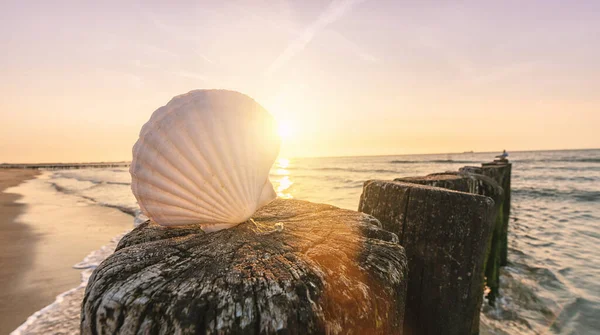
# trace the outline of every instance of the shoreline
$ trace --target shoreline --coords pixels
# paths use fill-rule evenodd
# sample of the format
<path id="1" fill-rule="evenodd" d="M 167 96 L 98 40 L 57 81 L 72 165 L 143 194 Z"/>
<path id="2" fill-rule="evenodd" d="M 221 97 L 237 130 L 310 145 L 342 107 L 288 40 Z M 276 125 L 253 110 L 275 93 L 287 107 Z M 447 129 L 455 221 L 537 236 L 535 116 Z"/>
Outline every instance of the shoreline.
<path id="1" fill-rule="evenodd" d="M 32 250 L 36 242 L 35 236 L 29 227 L 15 222 L 18 216 L 24 212 L 26 206 L 15 202 L 23 197 L 18 194 L 4 192 L 8 188 L 17 186 L 26 181 L 35 178 L 41 172 L 33 170 L 10 170 L 0 170 L 0 228 L 2 232 L 0 239 L 0 284 L 1 289 L 0 294 L 0 334 L 6 334 L 18 326 L 21 319 L 25 318 L 32 313 L 26 306 L 31 303 L 31 296 L 22 290 L 20 282 L 24 274 L 23 268 L 31 266 L 34 254 Z"/>
<path id="2" fill-rule="evenodd" d="M 73 269 L 74 265 L 80 263 L 91 253 L 110 243 L 113 238 L 133 228 L 133 217 L 118 210 L 97 205 L 76 196 L 58 193 L 46 180 L 49 174 L 33 170 L 8 170 L 0 169 L 0 227 L 0 288 L 0 334 L 8 334 L 24 323 L 36 312 L 60 299 L 60 295 L 82 285 L 82 269 Z M 73 322 L 78 322 L 79 313 Z"/>

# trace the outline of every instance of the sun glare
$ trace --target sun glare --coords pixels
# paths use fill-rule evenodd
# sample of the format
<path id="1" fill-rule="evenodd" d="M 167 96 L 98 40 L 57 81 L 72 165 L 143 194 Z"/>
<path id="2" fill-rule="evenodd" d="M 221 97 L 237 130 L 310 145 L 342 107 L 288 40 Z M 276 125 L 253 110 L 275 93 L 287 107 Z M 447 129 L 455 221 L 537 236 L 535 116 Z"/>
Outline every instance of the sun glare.
<path id="1" fill-rule="evenodd" d="M 292 137 L 294 133 L 294 128 L 292 124 L 288 121 L 283 120 L 285 121 L 279 121 L 278 126 L 278 133 L 280 137 L 284 140 L 288 139 Z"/>

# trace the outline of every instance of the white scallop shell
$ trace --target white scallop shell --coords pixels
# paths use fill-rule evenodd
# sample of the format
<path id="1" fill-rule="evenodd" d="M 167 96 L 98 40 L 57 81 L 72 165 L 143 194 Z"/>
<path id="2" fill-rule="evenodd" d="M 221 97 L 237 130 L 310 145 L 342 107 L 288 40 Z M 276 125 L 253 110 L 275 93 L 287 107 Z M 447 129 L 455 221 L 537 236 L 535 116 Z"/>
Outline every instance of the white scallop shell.
<path id="1" fill-rule="evenodd" d="M 169 226 L 201 224 L 204 231 L 214 231 L 232 227 L 249 219 L 257 209 L 272 201 L 276 194 L 268 178 L 270 169 L 279 152 L 280 140 L 277 135 L 275 121 L 270 114 L 251 98 L 238 92 L 222 90 L 196 90 L 173 98 L 167 105 L 156 110 L 140 132 L 140 136 L 133 148 L 133 158 L 130 170 L 132 178 L 131 188 L 143 213 L 160 225 Z"/>

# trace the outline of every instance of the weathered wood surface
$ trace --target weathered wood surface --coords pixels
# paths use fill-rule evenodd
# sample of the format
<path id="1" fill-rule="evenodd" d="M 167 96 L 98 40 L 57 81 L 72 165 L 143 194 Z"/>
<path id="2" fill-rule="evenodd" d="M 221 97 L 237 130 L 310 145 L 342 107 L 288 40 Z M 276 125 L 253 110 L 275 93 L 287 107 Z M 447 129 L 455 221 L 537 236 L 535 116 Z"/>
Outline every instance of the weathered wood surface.
<path id="1" fill-rule="evenodd" d="M 494 201 L 488 197 L 453 191 L 440 188 L 394 181 L 371 180 L 365 183 L 358 210 L 372 215 L 381 221 L 384 228 L 398 235 L 408 257 L 409 272 L 404 329 L 404 334 L 476 334 L 479 330 L 479 313 L 482 302 L 484 278 L 483 271 L 487 242 L 491 233 Z"/>
<path id="2" fill-rule="evenodd" d="M 486 250 L 486 259 L 484 267 L 485 282 L 489 289 L 487 297 L 490 304 L 494 304 L 495 300 L 499 293 L 501 258 L 503 248 L 502 245 L 502 230 L 504 226 L 503 213 L 503 208 L 504 194 L 503 190 L 493 178 L 480 174 L 482 171 L 480 167 L 475 170 L 466 170 L 462 172 L 448 172 L 432 174 L 422 177 L 408 177 L 394 179 L 397 181 L 421 184 L 426 185 L 486 196 L 490 197 L 494 202 L 494 226 L 493 231 L 489 238 Z"/>
<path id="3" fill-rule="evenodd" d="M 426 176 L 397 178 L 396 177 L 395 181 L 414 183 L 444 188 L 461 192 L 469 193 L 487 196 L 491 198 L 496 202 L 502 200 L 503 194 L 503 190 L 493 178 L 480 174 L 468 172 L 446 172 L 431 174 Z"/>
<path id="4" fill-rule="evenodd" d="M 492 178 L 497 181 L 504 191 L 504 200 L 502 204 L 503 222 L 500 239 L 501 243 L 501 250 L 500 261 L 502 266 L 507 265 L 508 261 L 507 254 L 508 256 L 508 232 L 510 215 L 511 197 L 511 182 L 512 164 L 507 161 L 503 162 L 495 162 L 482 164 L 482 174 Z"/>
<path id="5" fill-rule="evenodd" d="M 406 256 L 395 235 L 380 228 L 380 223 L 370 215 L 326 205 L 293 200 L 278 199 L 255 213 L 254 222 L 247 222 L 226 230 L 205 234 L 198 227 L 166 228 L 147 222 L 123 238 L 114 254 L 100 265 L 89 280 L 82 308 L 81 334 L 191 334 L 202 333 L 267 334 L 272 333 L 297 334 L 402 334 L 407 271 Z"/>
<path id="6" fill-rule="evenodd" d="M 499 245 L 500 247 L 500 264 L 503 266 L 507 265 L 508 261 L 508 232 L 510 215 L 511 197 L 511 182 L 512 164 L 507 160 L 502 160 L 489 163 L 484 163 L 481 168 L 469 166 L 461 168 L 459 171 L 463 172 L 478 173 L 489 177 L 493 179 L 501 186 L 504 191 L 500 212 L 502 217 L 502 225 L 500 229 Z"/>

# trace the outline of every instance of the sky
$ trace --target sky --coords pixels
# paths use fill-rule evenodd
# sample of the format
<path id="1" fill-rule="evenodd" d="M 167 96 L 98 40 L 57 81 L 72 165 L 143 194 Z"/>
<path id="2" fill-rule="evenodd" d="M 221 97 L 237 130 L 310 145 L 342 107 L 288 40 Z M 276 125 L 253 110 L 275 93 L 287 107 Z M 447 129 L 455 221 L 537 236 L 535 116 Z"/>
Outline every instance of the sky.
<path id="1" fill-rule="evenodd" d="M 156 1 L 22 1 L 2 0 L 0 6 L 0 162 L 59 162 L 131 160 L 131 148 L 152 112 L 177 95 L 200 88 L 224 88 L 248 94 L 272 113 L 285 129 L 281 156 L 329 156 L 378 155 L 483 151 L 600 148 L 600 1 L 481 1 L 397 1 L 378 0 L 290 1 L 173 1 L 168 4 Z"/>

